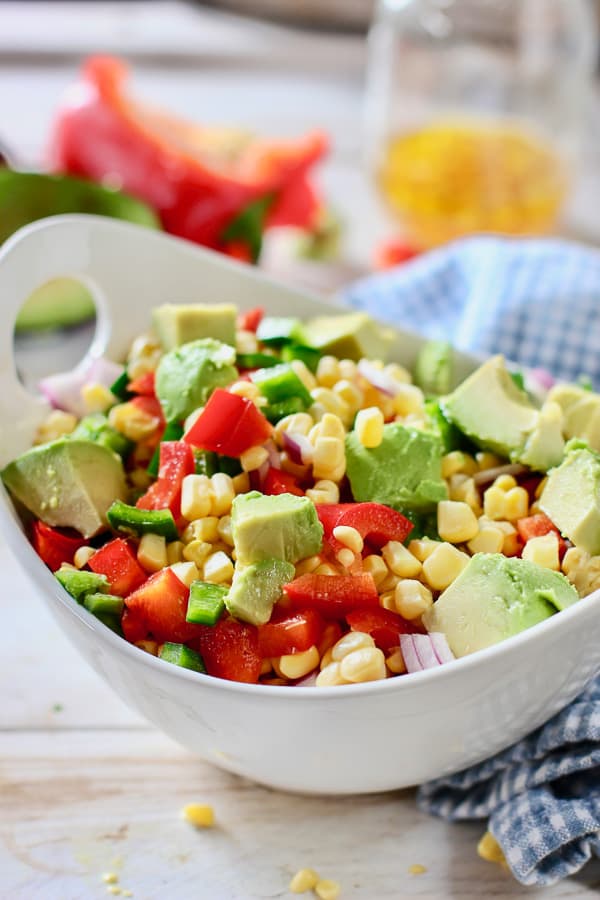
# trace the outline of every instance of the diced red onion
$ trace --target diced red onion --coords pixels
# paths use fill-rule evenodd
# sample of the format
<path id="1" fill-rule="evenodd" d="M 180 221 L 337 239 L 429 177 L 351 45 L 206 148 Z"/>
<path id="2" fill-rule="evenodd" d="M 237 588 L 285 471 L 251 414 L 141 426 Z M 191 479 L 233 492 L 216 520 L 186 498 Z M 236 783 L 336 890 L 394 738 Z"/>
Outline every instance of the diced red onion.
<path id="1" fill-rule="evenodd" d="M 261 465 L 258 469 L 251 472 L 251 483 L 253 480 L 252 476 L 255 476 L 258 482 L 258 486 L 261 490 L 262 488 L 268 472 L 271 467 L 270 459 L 266 459 Z M 254 485 L 252 489 L 256 489 Z"/>
<path id="2" fill-rule="evenodd" d="M 400 642 L 401 650 L 408 674 L 436 667 L 450 661 L 454 658 L 444 635 L 440 633 L 430 633 L 426 634 L 416 634 L 400 635 Z"/>
<path id="3" fill-rule="evenodd" d="M 39 382 L 38 387 L 54 408 L 61 409 L 79 416 L 84 415 L 86 411 L 81 394 L 81 390 L 85 384 L 100 384 L 109 388 L 123 371 L 123 367 L 103 357 L 98 357 L 91 360 L 87 360 L 76 368 L 68 372 L 47 376 Z"/>
<path id="4" fill-rule="evenodd" d="M 309 439 L 304 434 L 283 432 L 283 444 L 292 462 L 301 465 L 308 465 L 312 461 L 313 455 L 313 448 Z"/>
<path id="5" fill-rule="evenodd" d="M 430 632 L 428 635 L 431 641 L 435 653 L 440 663 L 443 664 L 451 661 L 455 658 L 449 646 L 445 634 L 438 632 Z"/>
<path id="6" fill-rule="evenodd" d="M 403 659 L 408 673 L 418 672 L 423 670 L 419 657 L 418 657 L 414 643 L 412 634 L 407 634 L 405 635 L 400 635 L 400 645 Z"/>
<path id="7" fill-rule="evenodd" d="M 519 463 L 513 463 L 479 471 L 473 477 L 474 484 L 478 487 L 491 483 L 498 477 L 502 475 L 511 475 L 515 477 L 519 476 L 529 471 L 527 467 Z"/>
<path id="8" fill-rule="evenodd" d="M 277 468 L 281 468 L 281 461 L 280 454 L 273 440 L 269 439 L 263 445 L 268 454 L 268 461 L 270 466 Z"/>
<path id="9" fill-rule="evenodd" d="M 392 397 L 396 396 L 399 392 L 400 387 L 397 381 L 384 371 L 379 369 L 367 360 L 361 359 L 357 367 L 360 374 L 374 387 L 382 393 L 388 396 Z"/>
<path id="10" fill-rule="evenodd" d="M 317 673 L 313 671 L 313 672 L 299 681 L 293 686 L 302 687 L 315 687 L 316 685 Z"/>
<path id="11" fill-rule="evenodd" d="M 532 369 L 527 372 L 526 381 L 532 380 L 543 389 L 548 390 L 556 383 L 556 379 L 546 370 L 541 368 L 535 368 L 537 369 Z"/>

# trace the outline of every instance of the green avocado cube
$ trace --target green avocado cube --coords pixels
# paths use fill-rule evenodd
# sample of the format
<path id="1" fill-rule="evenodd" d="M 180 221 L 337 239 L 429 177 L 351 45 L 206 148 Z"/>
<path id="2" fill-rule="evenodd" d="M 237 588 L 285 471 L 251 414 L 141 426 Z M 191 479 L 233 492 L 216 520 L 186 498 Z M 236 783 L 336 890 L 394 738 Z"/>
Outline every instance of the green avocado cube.
<path id="1" fill-rule="evenodd" d="M 441 473 L 441 461 L 444 450 L 441 437 L 433 431 L 427 432 L 405 426 L 397 422 L 384 425 L 382 442 L 376 448 L 365 448 L 353 431 L 346 436 L 346 469 L 353 496 L 356 501 L 371 501 L 381 503 L 399 510 L 414 513 L 425 513 L 434 509 L 439 501 L 447 499 L 447 487 Z"/>
<path id="2" fill-rule="evenodd" d="M 385 358 L 393 340 L 393 333 L 388 329 L 380 325 L 363 312 L 354 312 L 328 316 L 322 316 L 310 319 L 304 325 L 305 344 L 325 354 L 329 354 L 358 361 L 362 358 L 381 359 Z"/>
<path id="3" fill-rule="evenodd" d="M 212 338 L 230 345 L 235 345 L 235 335 L 237 310 L 233 304 L 224 304 L 206 305 L 198 303 L 194 304 L 163 304 L 153 310 L 153 325 L 164 350 L 168 351 L 192 341 L 203 338 Z"/>
<path id="4" fill-rule="evenodd" d="M 574 439 L 567 444 L 567 451 L 563 462 L 549 473 L 539 500 L 539 506 L 564 535 L 576 546 L 593 555 L 600 554 L 600 455 Z"/>
<path id="5" fill-rule="evenodd" d="M 160 361 L 156 371 L 156 394 L 168 422 L 181 422 L 192 412 L 205 404 L 209 396 L 216 387 L 224 387 L 233 382 L 238 374 L 235 364 L 236 353 L 233 347 L 216 340 L 205 338 L 185 344 L 165 354 Z"/>
<path id="6" fill-rule="evenodd" d="M 278 559 L 294 564 L 299 560 L 318 553 L 322 546 L 323 528 L 318 518 L 314 504 L 308 498 L 285 493 L 274 495 L 266 495 L 254 491 L 236 496 L 232 505 L 231 524 L 237 562 L 242 566 L 268 559 Z"/>
<path id="7" fill-rule="evenodd" d="M 226 607 L 232 616 L 259 627 L 269 621 L 274 605 L 280 598 L 283 586 L 294 578 L 296 568 L 291 563 L 278 559 L 266 559 L 241 568 L 236 568 L 231 588 L 224 599 Z"/>

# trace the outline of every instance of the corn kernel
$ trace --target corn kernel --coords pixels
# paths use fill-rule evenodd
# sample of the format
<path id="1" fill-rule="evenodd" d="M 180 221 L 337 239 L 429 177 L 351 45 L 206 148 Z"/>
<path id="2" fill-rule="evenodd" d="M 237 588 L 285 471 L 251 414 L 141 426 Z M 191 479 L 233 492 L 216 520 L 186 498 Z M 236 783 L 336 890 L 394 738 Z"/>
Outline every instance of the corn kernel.
<path id="1" fill-rule="evenodd" d="M 416 577 L 421 570 L 422 566 L 421 561 L 401 543 L 398 541 L 389 541 L 382 549 L 382 556 L 390 570 L 395 574 L 401 577 L 407 578 Z"/>
<path id="2" fill-rule="evenodd" d="M 410 371 L 396 362 L 386 364 L 383 369 L 384 373 L 390 377 L 399 384 L 410 384 L 412 381 L 412 377 Z"/>
<path id="3" fill-rule="evenodd" d="M 307 436 L 314 425 L 312 417 L 307 413 L 294 413 L 283 418 L 275 425 L 275 433 L 280 438 L 283 432 L 285 432 Z"/>
<path id="4" fill-rule="evenodd" d="M 475 455 L 476 462 L 480 471 L 496 468 L 502 464 L 502 460 L 496 455 L 487 451 L 478 451 Z"/>
<path id="5" fill-rule="evenodd" d="M 361 553 L 363 549 L 363 539 L 358 530 L 351 526 L 340 525 L 333 528 L 333 537 L 357 554 Z"/>
<path id="6" fill-rule="evenodd" d="M 397 575 L 390 571 L 384 580 L 380 584 L 378 587 L 379 592 L 383 595 L 386 592 L 393 591 L 400 580 L 400 576 Z"/>
<path id="7" fill-rule="evenodd" d="M 487 518 L 494 520 L 506 519 L 505 509 L 506 505 L 506 492 L 494 485 L 485 490 L 483 497 L 484 503 L 484 513 Z"/>
<path id="8" fill-rule="evenodd" d="M 339 502 L 339 486 L 330 480 L 323 479 L 316 482 L 313 488 L 306 491 L 306 496 L 316 504 L 334 504 Z"/>
<path id="9" fill-rule="evenodd" d="M 230 513 L 233 500 L 235 497 L 235 491 L 232 478 L 227 474 L 219 472 L 210 477 L 210 481 L 212 488 L 213 495 L 212 500 L 212 514 L 219 517 Z"/>
<path id="10" fill-rule="evenodd" d="M 315 574 L 326 575 L 336 575 L 340 574 L 338 569 L 331 565 L 327 563 L 321 563 L 317 568 L 313 570 Z"/>
<path id="11" fill-rule="evenodd" d="M 567 549 L 562 561 L 562 571 L 568 575 L 576 569 L 586 567 L 590 560 L 590 555 L 585 551 L 577 547 L 571 547 Z"/>
<path id="12" fill-rule="evenodd" d="M 517 482 L 515 478 L 508 474 L 502 474 L 497 477 L 494 481 L 492 486 L 496 487 L 506 492 L 517 486 Z"/>
<path id="13" fill-rule="evenodd" d="M 174 541 L 167 544 L 167 560 L 170 567 L 175 563 L 181 562 L 183 557 L 183 549 L 184 545 L 182 541 Z"/>
<path id="14" fill-rule="evenodd" d="M 411 384 L 403 384 L 398 386 L 398 390 L 391 401 L 393 411 L 397 416 L 404 417 L 420 412 L 422 410 L 424 402 L 424 396 L 422 390 L 415 385 Z"/>
<path id="15" fill-rule="evenodd" d="M 391 650 L 386 658 L 386 666 L 392 674 L 402 674 L 406 672 L 406 667 L 400 647 L 396 647 Z"/>
<path id="16" fill-rule="evenodd" d="M 196 827 L 213 827 L 215 820 L 213 806 L 208 805 L 191 803 L 183 807 L 182 811 L 182 815 L 185 820 Z"/>
<path id="17" fill-rule="evenodd" d="M 183 517 L 190 521 L 202 518 L 209 515 L 211 511 L 213 497 L 213 493 L 211 481 L 206 475 L 195 474 L 191 474 L 184 477 L 182 483 L 181 506 L 181 510 Z"/>
<path id="18" fill-rule="evenodd" d="M 320 385 L 326 388 L 332 388 L 340 379 L 340 368 L 339 361 L 336 357 L 329 355 L 325 355 L 320 358 L 317 366 L 316 375 L 317 380 Z"/>
<path id="19" fill-rule="evenodd" d="M 245 451 L 240 457 L 240 463 L 244 472 L 250 472 L 259 469 L 262 464 L 268 460 L 269 454 L 267 450 L 262 446 L 254 446 Z"/>
<path id="20" fill-rule="evenodd" d="M 384 417 L 382 411 L 376 407 L 370 407 L 368 408 L 359 410 L 356 416 L 354 424 L 354 430 L 361 445 L 367 448 L 376 448 L 381 444 L 384 434 Z"/>
<path id="21" fill-rule="evenodd" d="M 431 540 L 427 538 L 415 539 L 411 540 L 408 546 L 408 551 L 421 562 L 423 562 L 441 545 L 440 541 Z"/>
<path id="22" fill-rule="evenodd" d="M 345 451 L 344 442 L 340 438 L 328 437 L 318 437 L 315 446 L 313 465 L 313 476 L 318 479 L 339 480 L 330 476 L 332 473 L 336 473 L 341 465 L 345 469 Z"/>
<path id="23" fill-rule="evenodd" d="M 348 569 L 355 563 L 356 559 L 356 554 L 350 549 L 346 547 L 342 549 L 336 553 L 336 558 L 340 565 L 347 569 Z"/>
<path id="24" fill-rule="evenodd" d="M 540 481 L 535 490 L 535 498 L 538 499 L 540 498 L 547 483 L 547 476 Z"/>
<path id="25" fill-rule="evenodd" d="M 166 541 L 164 537 L 160 535 L 152 533 L 145 533 L 141 538 L 138 546 L 137 557 L 138 561 L 147 572 L 156 572 L 168 565 Z"/>
<path id="26" fill-rule="evenodd" d="M 378 555 L 373 554 L 364 558 L 362 564 L 363 570 L 372 576 L 377 588 L 388 575 L 388 568 L 385 561 Z"/>
<path id="27" fill-rule="evenodd" d="M 40 425 L 36 434 L 35 442 L 39 444 L 54 440 L 64 435 L 72 433 L 77 424 L 77 417 L 71 413 L 60 410 L 52 410 L 42 424 Z"/>
<path id="28" fill-rule="evenodd" d="M 499 863 L 506 863 L 504 854 L 499 844 L 490 832 L 486 831 L 480 840 L 477 846 L 477 854 L 483 859 L 490 862 Z"/>
<path id="29" fill-rule="evenodd" d="M 350 410 L 347 403 L 339 397 L 330 389 L 318 387 L 310 391 L 314 406 L 318 405 L 322 407 L 325 411 L 321 420 L 328 414 L 333 414 L 337 418 L 343 421 L 350 418 Z"/>
<path id="30" fill-rule="evenodd" d="M 542 536 L 533 537 L 528 540 L 523 548 L 522 554 L 522 558 L 541 566 L 556 571 L 560 571 L 559 552 L 559 544 L 558 537 L 555 532 L 550 532 Z"/>
<path id="31" fill-rule="evenodd" d="M 410 621 L 417 618 L 433 605 L 433 601 L 432 592 L 424 585 L 420 581 L 412 579 L 404 579 L 397 584 L 394 593 L 394 598 L 396 610 L 402 617 Z"/>
<path id="32" fill-rule="evenodd" d="M 236 494 L 247 493 L 250 489 L 250 481 L 248 473 L 242 472 L 232 478 L 232 482 L 233 488 Z"/>
<path id="33" fill-rule="evenodd" d="M 331 413 L 325 413 L 318 425 L 316 431 L 314 444 L 319 437 L 337 438 L 344 441 L 346 432 L 344 425 L 339 416 Z"/>
<path id="34" fill-rule="evenodd" d="M 204 579 L 209 582 L 219 584 L 230 582 L 233 576 L 234 566 L 230 558 L 222 551 L 218 551 L 208 557 L 204 563 L 203 572 Z"/>
<path id="35" fill-rule="evenodd" d="M 367 633 L 356 631 L 350 631 L 337 641 L 332 649 L 332 659 L 335 661 L 340 661 L 350 653 L 362 648 L 373 648 L 375 645 L 373 638 Z"/>
<path id="36" fill-rule="evenodd" d="M 461 451 L 453 451 L 446 454 L 442 459 L 442 478 L 449 478 L 451 475 L 459 473 L 469 475 L 473 475 L 478 469 L 477 464 L 471 456 Z"/>
<path id="37" fill-rule="evenodd" d="M 474 538 L 468 542 L 467 547 L 471 553 L 500 553 L 503 547 L 505 536 L 501 530 L 492 526 L 482 528 Z"/>
<path id="38" fill-rule="evenodd" d="M 317 387 L 317 380 L 313 374 L 302 360 L 296 359 L 293 359 L 290 364 L 291 368 L 309 392 Z"/>
<path id="39" fill-rule="evenodd" d="M 320 555 L 315 555 L 302 560 L 295 566 L 295 573 L 297 577 L 303 574 L 312 573 L 320 566 L 322 561 Z"/>
<path id="40" fill-rule="evenodd" d="M 319 880 L 318 874 L 312 869 L 305 868 L 300 870 L 294 875 L 289 884 L 288 888 L 290 892 L 298 894 L 311 890 L 315 887 Z"/>
<path id="41" fill-rule="evenodd" d="M 229 514 L 218 519 L 217 530 L 217 534 L 225 544 L 231 547 L 234 545 L 231 524 L 231 517 Z"/>
<path id="42" fill-rule="evenodd" d="M 320 659 L 317 647 L 313 645 L 307 651 L 281 656 L 279 660 L 279 668 L 282 675 L 287 678 L 293 680 L 301 678 L 308 674 L 318 667 Z"/>
<path id="43" fill-rule="evenodd" d="M 255 353 L 258 348 L 258 341 L 255 333 L 246 329 L 237 328 L 235 336 L 235 343 L 237 354 Z"/>
<path id="44" fill-rule="evenodd" d="M 339 662 L 331 662 L 320 671 L 316 679 L 316 687 L 327 687 L 340 685 L 349 683 L 342 675 Z"/>
<path id="45" fill-rule="evenodd" d="M 206 516 L 206 517 L 192 521 L 189 526 L 192 530 L 194 539 L 200 541 L 213 542 L 217 540 L 218 534 L 219 519 L 215 516 Z"/>
<path id="46" fill-rule="evenodd" d="M 319 666 L 321 670 L 329 665 L 334 662 L 332 653 L 334 648 L 331 645 L 324 653 L 320 661 Z"/>
<path id="47" fill-rule="evenodd" d="M 337 882 L 329 879 L 324 879 L 318 881 L 314 889 L 315 893 L 320 900 L 336 900 L 340 896 L 341 888 Z"/>
<path id="48" fill-rule="evenodd" d="M 132 403 L 126 402 L 112 407 L 108 413 L 108 420 L 110 425 L 130 440 L 137 442 L 147 438 L 155 432 L 160 423 L 158 418 L 150 415 Z"/>
<path id="49" fill-rule="evenodd" d="M 195 563 L 191 561 L 182 561 L 170 565 L 170 568 L 180 581 L 188 587 L 190 586 L 192 582 L 199 579 L 199 570 Z"/>
<path id="50" fill-rule="evenodd" d="M 182 554 L 184 560 L 193 562 L 200 570 L 208 557 L 213 551 L 213 547 L 210 543 L 198 540 L 193 540 L 184 546 Z"/>
<path id="51" fill-rule="evenodd" d="M 351 413 L 355 414 L 363 405 L 364 398 L 363 393 L 355 383 L 347 379 L 342 379 L 333 386 L 334 393 L 342 399 L 348 406 Z"/>
<path id="52" fill-rule="evenodd" d="M 443 540 L 453 543 L 461 543 L 472 539 L 479 531 L 478 521 L 473 511 L 467 503 L 447 500 L 439 502 L 437 509 L 437 523 L 438 531 Z"/>
<path id="53" fill-rule="evenodd" d="M 355 683 L 360 683 L 387 678 L 387 672 L 384 653 L 378 648 L 363 646 L 345 655 L 340 662 L 340 674 L 345 680 Z"/>
<path id="54" fill-rule="evenodd" d="M 409 866 L 408 870 L 409 874 L 414 875 L 419 875 L 423 874 L 427 871 L 425 867 L 421 864 L 413 864 Z"/>
<path id="55" fill-rule="evenodd" d="M 103 413 L 115 404 L 115 397 L 108 388 L 102 384 L 96 383 L 89 383 L 83 385 L 81 389 L 81 396 L 87 413 Z"/>
<path id="56" fill-rule="evenodd" d="M 423 565 L 423 574 L 430 587 L 436 590 L 443 590 L 451 584 L 469 562 L 469 556 L 452 545 L 447 543 L 442 543 L 435 550 L 425 561 Z"/>
<path id="57" fill-rule="evenodd" d="M 381 607 L 395 613 L 397 612 L 395 598 L 395 584 L 393 587 L 380 593 L 379 600 Z"/>
<path id="58" fill-rule="evenodd" d="M 461 474 L 451 476 L 449 483 L 449 499 L 454 501 L 467 503 L 478 516 L 481 512 L 481 504 L 479 491 L 473 478 L 469 476 Z"/>
<path id="59" fill-rule="evenodd" d="M 262 396 L 260 390 L 254 382 L 242 380 L 234 383 L 228 387 L 228 391 L 236 395 L 255 402 Z"/>
<path id="60" fill-rule="evenodd" d="M 528 515 L 529 507 L 529 496 L 527 490 L 522 487 L 518 486 L 510 489 L 506 492 L 505 499 L 505 518 L 511 522 Z"/>
<path id="61" fill-rule="evenodd" d="M 73 563 L 77 569 L 81 569 L 85 567 L 96 551 L 94 548 L 87 546 L 82 546 L 75 551 L 73 558 Z"/>
<path id="62" fill-rule="evenodd" d="M 116 884 L 112 884 L 107 887 L 107 893 L 108 893 L 114 896 L 118 896 L 122 894 L 122 889 Z"/>

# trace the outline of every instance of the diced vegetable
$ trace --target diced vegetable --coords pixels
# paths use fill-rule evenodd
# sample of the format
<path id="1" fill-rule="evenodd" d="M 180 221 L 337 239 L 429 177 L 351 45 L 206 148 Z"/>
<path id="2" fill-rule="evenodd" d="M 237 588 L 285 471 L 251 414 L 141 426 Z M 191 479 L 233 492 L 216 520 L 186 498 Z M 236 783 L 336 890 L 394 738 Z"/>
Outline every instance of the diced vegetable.
<path id="1" fill-rule="evenodd" d="M 258 648 L 258 632 L 255 626 L 240 622 L 230 617 L 224 616 L 213 626 L 194 626 L 201 629 L 197 642 L 199 650 L 209 674 L 229 680 L 251 683 L 258 682 L 261 670 L 261 658 Z"/>
<path id="2" fill-rule="evenodd" d="M 291 493 L 300 496 L 304 495 L 304 491 L 299 487 L 297 479 L 293 475 L 275 467 L 270 466 L 266 474 L 262 487 L 263 493 L 269 495 L 273 495 L 285 493 Z"/>
<path id="3" fill-rule="evenodd" d="M 186 621 L 197 624 L 214 626 L 225 610 L 225 604 L 224 599 L 229 589 L 222 585 L 199 581 L 195 581 L 191 583 L 186 617 Z"/>
<path id="4" fill-rule="evenodd" d="M 110 592 L 121 597 L 125 596 L 138 587 L 146 580 L 146 573 L 137 560 L 135 552 L 129 543 L 123 538 L 116 538 L 101 548 L 90 558 L 88 565 L 93 572 L 107 576 Z"/>
<path id="5" fill-rule="evenodd" d="M 170 542 L 178 539 L 179 533 L 170 509 L 141 509 L 116 500 L 107 511 L 107 517 L 110 524 L 115 530 L 139 536 L 148 533 L 153 533 L 163 536 Z"/>
<path id="6" fill-rule="evenodd" d="M 127 612 L 135 615 L 131 622 L 126 622 L 124 613 L 123 629 L 127 637 L 129 626 L 138 635 L 142 622 L 145 628 L 144 637 L 149 634 L 157 641 L 187 642 L 197 636 L 199 627 L 186 621 L 189 590 L 170 568 L 165 568 L 154 574 L 136 590 L 125 597 Z"/>
<path id="7" fill-rule="evenodd" d="M 71 596 L 79 603 L 83 603 L 86 595 L 92 593 L 108 593 L 109 589 L 109 582 L 105 575 L 92 572 L 78 570 L 64 567 L 55 572 L 55 576 L 60 583 Z"/>
<path id="8" fill-rule="evenodd" d="M 254 332 L 256 332 L 259 325 L 264 315 L 264 307 L 255 307 L 242 313 L 239 313 L 237 321 L 237 325 L 239 329 Z"/>
<path id="9" fill-rule="evenodd" d="M 400 638 L 400 646 L 405 665 L 408 673 L 418 672 L 430 668 L 434 668 L 454 659 L 453 655 L 443 634 L 439 633 L 429 633 L 427 634 L 403 634 Z"/>
<path id="10" fill-rule="evenodd" d="M 183 428 L 179 423 L 171 422 L 166 425 L 161 438 L 161 442 L 179 441 L 183 434 Z M 158 475 L 160 462 L 160 443 L 156 448 L 147 468 L 148 473 L 155 477 Z"/>
<path id="11" fill-rule="evenodd" d="M 159 658 L 172 664 L 198 672 L 207 672 L 200 654 L 183 644 L 170 642 L 164 642 L 159 651 Z"/>
<path id="12" fill-rule="evenodd" d="M 143 496 L 138 499 L 136 506 L 140 509 L 169 509 L 175 519 L 179 519 L 182 483 L 184 477 L 189 474 L 193 474 L 195 470 L 195 461 L 191 447 L 183 441 L 165 441 L 160 444 L 159 459 L 159 471 L 157 481 L 153 483 Z"/>
<path id="13" fill-rule="evenodd" d="M 192 446 L 238 458 L 245 450 L 263 443 L 271 436 L 272 427 L 250 399 L 233 394 L 218 387 L 211 395 L 202 412 L 191 427 L 185 434 L 183 440 Z"/>
<path id="14" fill-rule="evenodd" d="M 36 551 L 46 565 L 54 572 L 64 563 L 72 564 L 75 551 L 86 543 L 84 538 L 77 534 L 69 535 L 52 527 L 37 519 L 32 525 L 32 543 Z"/>
<path id="15" fill-rule="evenodd" d="M 284 610 L 278 611 L 276 608 L 269 622 L 259 627 L 258 632 L 258 649 L 262 658 L 271 658 L 306 651 L 312 646 L 318 646 L 325 630 L 325 622 L 319 613 L 314 609 L 298 610 L 292 613 Z"/>
<path id="16" fill-rule="evenodd" d="M 121 616 L 124 608 L 124 599 L 115 595 L 98 592 L 89 593 L 84 596 L 83 603 L 86 609 L 96 616 L 101 616 L 112 615 L 118 618 Z"/>
<path id="17" fill-rule="evenodd" d="M 271 404 L 283 402 L 293 397 L 301 400 L 304 408 L 308 408 L 313 402 L 311 395 L 289 363 L 283 363 L 271 368 L 257 370 L 250 377 Z"/>
<path id="18" fill-rule="evenodd" d="M 284 590 L 293 608 L 308 608 L 316 610 L 325 617 L 341 619 L 354 610 L 366 607 L 380 608 L 378 592 L 372 576 L 368 572 L 355 575 L 304 574 L 285 586 Z"/>
<path id="19" fill-rule="evenodd" d="M 368 608 L 370 609 L 358 609 L 346 614 L 346 620 L 351 629 L 355 631 L 370 634 L 378 647 L 385 651 L 400 645 L 400 635 L 414 632 L 421 629 L 416 627 L 414 623 L 410 623 L 394 612 L 384 609 Z"/>

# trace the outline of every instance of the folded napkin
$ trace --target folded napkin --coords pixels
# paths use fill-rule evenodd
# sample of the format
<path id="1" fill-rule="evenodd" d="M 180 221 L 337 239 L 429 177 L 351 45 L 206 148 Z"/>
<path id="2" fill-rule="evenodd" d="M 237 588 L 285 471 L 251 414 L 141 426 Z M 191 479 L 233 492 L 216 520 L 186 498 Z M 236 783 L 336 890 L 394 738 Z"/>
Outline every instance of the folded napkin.
<path id="1" fill-rule="evenodd" d="M 377 317 L 433 338 L 449 340 L 459 349 L 480 354 L 502 353 L 509 359 L 529 367 L 546 369 L 559 379 L 575 381 L 580 374 L 588 376 L 596 388 L 600 390 L 600 252 L 563 240 L 519 240 L 490 237 L 478 237 L 454 243 L 392 270 L 365 278 L 346 288 L 343 295 L 344 301 Z"/>
<path id="2" fill-rule="evenodd" d="M 520 240 L 480 237 L 454 243 L 391 271 L 365 278 L 346 289 L 343 300 L 348 304 L 428 337 L 450 340 L 458 348 L 479 354 L 502 353 L 509 359 L 528 367 L 545 369 L 559 379 L 574 380 L 585 374 L 600 390 L 600 252 L 559 240 Z M 488 819 L 488 829 L 497 841 L 514 876 L 525 885 L 549 885 L 579 870 L 592 855 L 600 856 L 600 675 L 572 704 L 523 740 L 479 765 L 422 786 L 418 793 L 419 808 L 449 820 Z"/>

